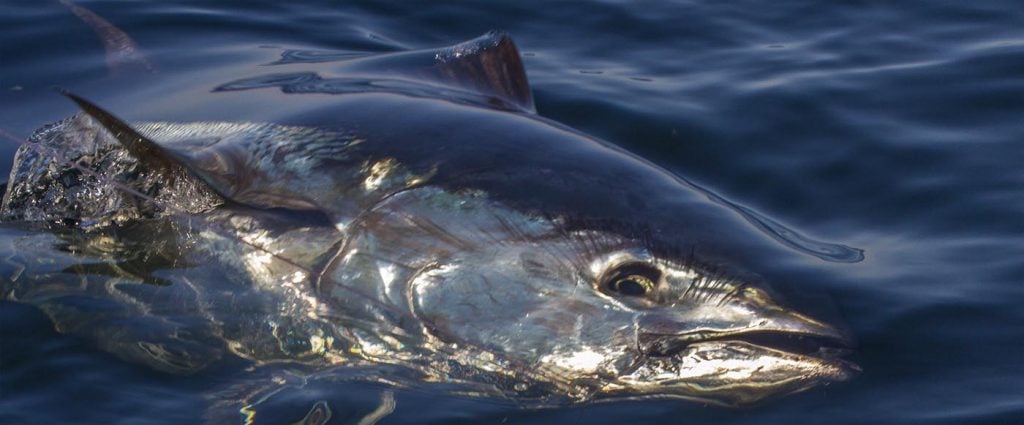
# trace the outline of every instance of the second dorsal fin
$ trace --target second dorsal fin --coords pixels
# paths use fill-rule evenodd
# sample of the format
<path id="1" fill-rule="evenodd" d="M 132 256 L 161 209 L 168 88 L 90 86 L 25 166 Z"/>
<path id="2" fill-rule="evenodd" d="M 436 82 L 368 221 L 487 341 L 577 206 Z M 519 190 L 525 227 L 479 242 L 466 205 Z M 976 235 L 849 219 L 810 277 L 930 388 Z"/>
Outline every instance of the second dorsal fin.
<path id="1" fill-rule="evenodd" d="M 93 29 L 100 39 L 106 51 L 106 60 L 109 71 L 113 74 L 129 74 L 138 73 L 151 74 L 155 73 L 155 68 L 145 57 L 134 40 L 127 34 L 99 15 L 84 7 L 80 6 L 69 0 L 58 0 L 79 18 Z"/>

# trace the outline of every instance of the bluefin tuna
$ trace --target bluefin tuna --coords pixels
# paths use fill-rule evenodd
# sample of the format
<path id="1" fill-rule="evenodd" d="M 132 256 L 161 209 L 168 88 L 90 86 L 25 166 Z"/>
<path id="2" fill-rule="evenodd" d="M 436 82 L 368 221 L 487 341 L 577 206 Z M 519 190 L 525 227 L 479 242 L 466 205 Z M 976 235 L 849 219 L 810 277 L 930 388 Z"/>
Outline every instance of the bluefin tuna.
<path id="1" fill-rule="evenodd" d="M 780 242 L 773 223 L 618 147 L 537 115 L 520 55 L 508 34 L 494 32 L 445 48 L 366 56 L 338 61 L 331 75 L 318 71 L 252 76 L 218 86 L 216 94 L 280 91 L 283 108 L 302 104 L 284 121 L 126 122 L 81 96 L 65 93 L 83 112 L 39 130 L 19 149 L 2 204 L 7 256 L 2 292 L 6 299 L 34 304 L 47 313 L 61 332 L 87 336 L 112 354 L 168 372 L 192 375 L 225 358 L 244 359 L 260 369 L 286 367 L 408 386 L 433 385 L 462 394 L 510 399 L 528 407 L 645 397 L 670 397 L 731 406 L 744 405 L 853 377 L 859 368 L 847 359 L 851 338 L 836 327 L 779 303 L 753 265 L 759 254 L 800 255 Z"/>

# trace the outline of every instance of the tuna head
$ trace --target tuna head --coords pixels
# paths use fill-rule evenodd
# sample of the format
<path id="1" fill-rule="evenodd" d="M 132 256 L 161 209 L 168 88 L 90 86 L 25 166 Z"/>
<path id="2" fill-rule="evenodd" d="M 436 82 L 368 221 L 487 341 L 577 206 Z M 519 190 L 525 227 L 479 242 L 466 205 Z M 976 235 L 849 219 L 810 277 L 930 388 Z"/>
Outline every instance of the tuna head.
<path id="1" fill-rule="evenodd" d="M 352 227 L 354 236 L 327 271 L 332 281 L 353 283 L 365 279 L 383 283 L 378 296 L 416 316 L 433 345 L 468 347 L 491 354 L 500 366 L 514 370 L 519 378 L 556 387 L 559 394 L 578 400 L 656 396 L 670 396 L 727 405 L 741 405 L 850 377 L 857 367 L 837 357 L 848 342 L 837 329 L 779 305 L 762 289 L 702 263 L 692 256 L 678 258 L 660 254 L 630 233 L 600 228 L 568 230 L 561 219 L 530 216 L 507 208 L 478 191 L 447 192 L 433 187 L 403 191 L 374 208 Z M 344 289 L 327 285 L 322 288 L 336 299 L 350 298 Z M 485 369 L 494 365 L 486 362 L 470 365 Z"/>

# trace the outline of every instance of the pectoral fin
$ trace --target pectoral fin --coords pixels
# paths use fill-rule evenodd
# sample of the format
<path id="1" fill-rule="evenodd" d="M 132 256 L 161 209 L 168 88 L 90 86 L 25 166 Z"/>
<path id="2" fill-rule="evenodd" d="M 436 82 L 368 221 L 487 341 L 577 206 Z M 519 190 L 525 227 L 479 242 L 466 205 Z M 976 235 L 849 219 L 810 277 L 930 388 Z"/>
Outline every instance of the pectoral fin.
<path id="1" fill-rule="evenodd" d="M 151 140 L 140 134 L 128 124 L 92 103 L 79 96 L 61 89 L 60 93 L 72 100 L 86 113 L 97 121 L 113 135 L 116 139 L 132 156 L 148 165 L 151 169 L 174 176 L 184 175 L 188 172 L 183 165 L 166 150 Z"/>
<path id="2" fill-rule="evenodd" d="M 189 167 L 189 159 L 182 153 L 165 148 L 139 132 L 131 126 L 115 116 L 81 97 L 61 89 L 63 94 L 72 100 L 90 117 L 107 130 L 128 153 L 138 161 L 145 173 L 149 175 L 148 180 L 160 182 L 158 186 L 169 198 L 163 199 L 165 207 L 192 212 L 205 210 L 230 198 L 222 193 L 199 173 Z M 142 190 L 146 195 L 133 192 L 136 196 L 146 198 L 152 196 L 157 197 L 150 184 L 149 189 Z M 124 189 L 130 192 L 144 188 L 136 187 L 135 182 L 119 182 L 129 186 Z"/>

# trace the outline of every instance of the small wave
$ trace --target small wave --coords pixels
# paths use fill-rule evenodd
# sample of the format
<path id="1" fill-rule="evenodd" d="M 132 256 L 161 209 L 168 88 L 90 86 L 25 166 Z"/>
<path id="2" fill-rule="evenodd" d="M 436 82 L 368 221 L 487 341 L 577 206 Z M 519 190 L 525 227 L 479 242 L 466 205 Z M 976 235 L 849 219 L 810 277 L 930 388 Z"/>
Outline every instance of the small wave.
<path id="1" fill-rule="evenodd" d="M 371 54 L 360 52 L 344 52 L 324 50 L 305 50 L 292 49 L 282 52 L 280 59 L 269 64 L 271 65 L 278 65 L 302 63 L 319 63 L 343 61 L 367 56 Z"/>
<path id="2" fill-rule="evenodd" d="M 686 184 L 702 192 L 710 199 L 734 210 L 750 223 L 774 239 L 793 249 L 803 253 L 811 255 L 826 261 L 844 263 L 857 263 L 864 259 L 864 250 L 840 244 L 816 240 L 802 234 L 765 215 L 747 207 L 735 203 L 709 190 L 680 177 L 679 178 Z"/>

